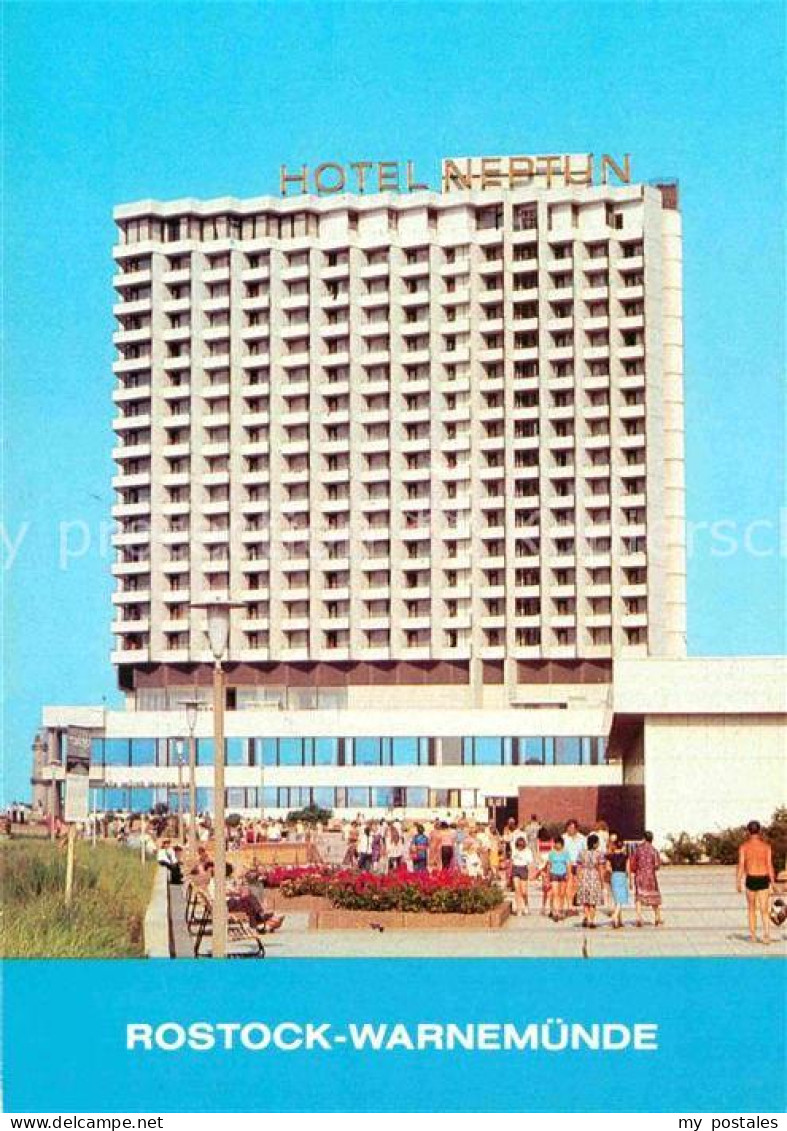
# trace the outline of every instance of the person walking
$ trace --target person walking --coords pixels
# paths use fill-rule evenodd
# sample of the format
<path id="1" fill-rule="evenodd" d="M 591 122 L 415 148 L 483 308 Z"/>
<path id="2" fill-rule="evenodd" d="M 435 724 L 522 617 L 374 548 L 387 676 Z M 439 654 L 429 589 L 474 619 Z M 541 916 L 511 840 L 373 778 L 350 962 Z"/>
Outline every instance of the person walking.
<path id="1" fill-rule="evenodd" d="M 539 837 L 541 826 L 537 816 L 534 812 L 525 828 L 524 832 L 527 843 L 536 860 L 539 852 Z"/>
<path id="2" fill-rule="evenodd" d="M 418 872 L 423 873 L 427 871 L 428 864 L 429 840 L 425 832 L 423 824 L 417 823 L 415 827 L 415 832 L 410 843 L 410 856 L 413 872 Z"/>
<path id="3" fill-rule="evenodd" d="M 605 858 L 597 834 L 591 833 L 587 839 L 586 847 L 581 850 L 577 862 L 578 879 L 577 888 L 578 903 L 583 907 L 583 928 L 596 929 L 595 919 L 597 907 L 603 900 Z"/>
<path id="4" fill-rule="evenodd" d="M 441 864 L 441 826 L 439 820 L 435 819 L 428 836 L 428 857 L 427 859 L 429 872 L 435 872 L 440 870 Z"/>
<path id="5" fill-rule="evenodd" d="M 364 871 L 371 871 L 372 862 L 373 835 L 371 824 L 366 824 L 359 834 L 357 845 L 357 862 L 359 870 Z"/>
<path id="6" fill-rule="evenodd" d="M 643 927 L 642 906 L 653 907 L 655 926 L 663 926 L 663 919 L 661 909 L 662 901 L 657 874 L 661 864 L 659 854 L 653 845 L 653 832 L 645 831 L 643 840 L 635 849 L 630 860 L 630 872 L 634 879 L 636 926 Z"/>
<path id="7" fill-rule="evenodd" d="M 440 868 L 445 871 L 455 867 L 456 839 L 457 833 L 455 827 L 449 825 L 447 822 L 443 822 L 440 831 Z"/>
<path id="8" fill-rule="evenodd" d="M 388 828 L 386 835 L 386 852 L 388 864 L 388 871 L 393 872 L 401 871 L 404 852 L 404 836 L 400 825 L 398 821 L 394 821 Z"/>
<path id="9" fill-rule="evenodd" d="M 559 836 L 555 838 L 553 847 L 548 854 L 546 866 L 549 870 L 550 882 L 550 917 L 554 922 L 566 917 L 566 895 L 568 872 L 570 865 L 570 860 L 563 837 Z"/>
<path id="10" fill-rule="evenodd" d="M 757 943 L 757 918 L 758 912 L 762 923 L 762 944 L 770 945 L 770 896 L 775 877 L 771 846 L 762 835 L 760 822 L 753 820 L 747 824 L 747 838 L 739 849 L 737 872 L 737 889 L 739 893 L 746 889 L 747 912 L 750 940 Z"/>
<path id="11" fill-rule="evenodd" d="M 625 847 L 616 832 L 610 831 L 606 858 L 610 883 L 612 904 L 612 925 L 614 929 L 623 929 L 623 908 L 629 905 L 630 880 L 629 869 L 629 858 Z"/>
<path id="12" fill-rule="evenodd" d="M 564 841 L 565 848 L 569 858 L 569 866 L 566 881 L 566 891 L 565 895 L 567 914 L 574 914 L 574 903 L 577 892 L 578 876 L 578 864 L 579 856 L 586 847 L 586 839 L 579 829 L 576 819 L 570 819 L 565 826 Z"/>
<path id="13" fill-rule="evenodd" d="M 528 882 L 531 868 L 535 862 L 534 854 L 529 846 L 524 832 L 517 830 L 511 840 L 511 854 L 512 882 L 514 897 L 514 914 L 518 916 L 529 915 Z"/>

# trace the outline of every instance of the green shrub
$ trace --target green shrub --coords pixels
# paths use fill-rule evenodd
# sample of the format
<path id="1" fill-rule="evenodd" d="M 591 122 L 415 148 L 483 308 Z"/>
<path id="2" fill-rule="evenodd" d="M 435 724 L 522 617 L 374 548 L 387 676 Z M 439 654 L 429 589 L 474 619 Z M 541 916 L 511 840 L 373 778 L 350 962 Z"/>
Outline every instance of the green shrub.
<path id="1" fill-rule="evenodd" d="M 738 828 L 729 828 L 705 834 L 702 840 L 705 852 L 710 862 L 729 865 L 737 863 L 739 849 L 746 837 L 746 829 L 742 826 Z"/>
<path id="2" fill-rule="evenodd" d="M 769 826 L 765 831 L 766 838 L 770 841 L 773 851 L 774 866 L 777 873 L 787 867 L 787 807 L 781 807 L 774 812 Z"/>
<path id="3" fill-rule="evenodd" d="M 332 810 L 323 808 L 315 804 L 311 804 L 301 809 L 289 812 L 286 819 L 287 824 L 293 824 L 299 821 L 305 824 L 315 825 L 319 823 L 325 825 L 329 823 L 332 817 Z"/>
<path id="4" fill-rule="evenodd" d="M 747 838 L 745 825 L 720 829 L 706 833 L 700 837 L 693 837 L 685 832 L 669 838 L 664 853 L 671 864 L 695 864 L 703 860 L 716 864 L 731 865 L 737 864 L 739 848 Z M 777 872 L 785 868 L 787 860 L 787 807 L 775 810 L 769 825 L 763 827 L 763 835 L 772 845 L 775 868 Z"/>
<path id="5" fill-rule="evenodd" d="M 664 849 L 664 853 L 671 864 L 698 864 L 705 854 L 703 838 L 694 838 L 684 831 L 677 836 L 670 836 Z"/>

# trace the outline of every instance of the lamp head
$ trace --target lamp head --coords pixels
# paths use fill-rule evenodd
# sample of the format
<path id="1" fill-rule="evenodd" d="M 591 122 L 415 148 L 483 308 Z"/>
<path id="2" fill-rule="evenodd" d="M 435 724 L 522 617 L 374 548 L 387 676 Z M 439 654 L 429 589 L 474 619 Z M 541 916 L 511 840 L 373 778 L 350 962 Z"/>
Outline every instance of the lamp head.
<path id="1" fill-rule="evenodd" d="M 209 645 L 215 661 L 219 662 L 225 657 L 229 642 L 230 618 L 230 605 L 225 603 L 219 603 L 207 607 L 207 632 Z"/>
<path id="2" fill-rule="evenodd" d="M 207 616 L 207 633 L 210 650 L 216 663 L 220 664 L 227 654 L 229 644 L 230 624 L 230 617 L 232 609 L 242 607 L 244 603 L 232 601 L 225 599 L 195 603 L 192 607 L 206 610 Z"/>

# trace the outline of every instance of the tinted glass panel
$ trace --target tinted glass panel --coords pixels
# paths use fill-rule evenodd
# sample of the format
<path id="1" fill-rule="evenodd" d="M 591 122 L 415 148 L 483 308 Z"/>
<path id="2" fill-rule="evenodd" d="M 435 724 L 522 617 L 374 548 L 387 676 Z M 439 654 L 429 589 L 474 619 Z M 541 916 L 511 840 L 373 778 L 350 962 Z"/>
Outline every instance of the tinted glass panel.
<path id="1" fill-rule="evenodd" d="M 559 737 L 555 739 L 556 764 L 564 765 L 568 764 L 572 765 L 576 765 L 580 764 L 581 754 L 581 746 L 579 738 L 571 737 Z"/>
<path id="2" fill-rule="evenodd" d="M 109 738 L 104 741 L 104 760 L 106 765 L 129 765 L 129 758 L 130 745 L 128 739 L 121 739 Z"/>
<path id="3" fill-rule="evenodd" d="M 196 798 L 197 808 L 199 812 L 211 811 L 213 807 L 213 788 L 198 788 L 196 792 Z"/>
<path id="4" fill-rule="evenodd" d="M 318 738 L 314 740 L 314 764 L 320 766 L 338 765 L 338 739 L 334 738 Z"/>
<path id="5" fill-rule="evenodd" d="M 247 740 L 240 738 L 228 738 L 226 741 L 226 765 L 240 766 L 248 764 L 247 747 Z"/>
<path id="6" fill-rule="evenodd" d="M 542 737 L 536 738 L 520 738 L 519 742 L 520 748 L 520 763 L 527 765 L 542 764 L 544 757 L 544 741 Z"/>
<path id="7" fill-rule="evenodd" d="M 355 738 L 353 742 L 354 750 L 354 764 L 359 766 L 363 765 L 372 766 L 380 764 L 380 740 L 377 738 Z"/>
<path id="8" fill-rule="evenodd" d="M 151 766 L 156 764 L 156 739 L 138 738 L 131 739 L 131 764 L 135 766 Z"/>
<path id="9" fill-rule="evenodd" d="M 394 765 L 401 766 L 418 764 L 419 744 L 418 739 L 414 738 L 394 738 L 392 741 L 392 760 Z"/>
<path id="10" fill-rule="evenodd" d="M 279 764 L 282 766 L 299 766 L 303 764 L 303 740 L 295 738 L 281 738 L 279 741 Z"/>
<path id="11" fill-rule="evenodd" d="M 475 765 L 498 765 L 502 764 L 502 739 L 497 737 L 476 737 L 474 741 L 475 753 Z"/>
<path id="12" fill-rule="evenodd" d="M 136 812 L 149 812 L 153 805 L 153 790 L 144 788 L 131 789 L 131 809 Z"/>

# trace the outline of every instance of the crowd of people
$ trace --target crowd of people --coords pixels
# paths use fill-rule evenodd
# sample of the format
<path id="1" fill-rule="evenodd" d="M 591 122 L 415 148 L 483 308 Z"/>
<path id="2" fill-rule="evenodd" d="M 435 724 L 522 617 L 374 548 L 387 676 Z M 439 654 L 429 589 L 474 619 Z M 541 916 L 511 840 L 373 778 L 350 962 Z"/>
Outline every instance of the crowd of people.
<path id="1" fill-rule="evenodd" d="M 424 873 L 454 871 L 497 884 L 510 893 L 513 911 L 516 916 L 530 916 L 533 896 L 540 897 L 540 913 L 556 923 L 577 915 L 586 929 L 596 929 L 600 912 L 606 912 L 615 931 L 624 928 L 624 912 L 634 904 L 634 926 L 643 927 L 647 911 L 658 928 L 664 924 L 658 875 L 662 859 L 648 830 L 638 842 L 627 842 L 602 819 L 584 833 L 573 818 L 561 828 L 547 827 L 533 813 L 528 822 L 509 819 L 501 831 L 494 823 L 479 823 L 462 814 L 455 818 L 424 821 L 389 818 L 334 821 L 328 826 L 278 820 L 242 818 L 227 825 L 227 850 L 235 850 L 279 842 L 309 844 L 309 860 L 380 874 L 406 871 Z M 770 903 L 776 879 L 771 850 L 757 821 L 748 824 L 747 837 L 740 850 L 737 877 L 738 890 L 746 892 L 749 933 L 752 941 L 759 941 L 758 922 L 762 925 L 761 942 L 770 943 L 770 924 L 787 921 L 787 907 L 782 900 Z M 123 817 L 113 817 L 102 832 L 119 840 L 144 835 L 174 884 L 184 880 L 183 850 L 168 834 L 167 818 L 151 816 L 142 832 Z M 252 922 L 264 922 L 271 918 L 250 886 L 229 871 L 228 896 L 231 908 L 245 911 Z M 212 882 L 207 845 L 213 835 L 211 817 L 207 813 L 197 818 L 198 861 L 189 861 L 191 882 Z M 340 855 L 328 861 L 320 855 L 329 832 L 340 845 Z"/>
<path id="2" fill-rule="evenodd" d="M 455 869 L 470 876 L 484 878 L 511 890 L 514 915 L 530 915 L 532 884 L 540 891 L 540 912 L 556 922 L 581 912 L 584 926 L 594 929 L 599 907 L 609 908 L 615 929 L 623 927 L 623 911 L 633 899 L 636 909 L 636 925 L 642 925 L 644 907 L 652 909 L 657 927 L 663 923 L 657 873 L 661 862 L 650 832 L 632 849 L 601 820 L 585 835 L 575 820 L 569 820 L 561 834 L 550 838 L 534 813 L 526 824 L 510 819 L 501 832 L 493 825 L 479 825 L 462 817 L 454 821 L 436 820 L 430 823 L 377 820 L 352 822 L 343 829 L 346 845 L 344 865 L 378 873 L 406 869 L 418 872 L 434 872 Z"/>

